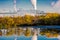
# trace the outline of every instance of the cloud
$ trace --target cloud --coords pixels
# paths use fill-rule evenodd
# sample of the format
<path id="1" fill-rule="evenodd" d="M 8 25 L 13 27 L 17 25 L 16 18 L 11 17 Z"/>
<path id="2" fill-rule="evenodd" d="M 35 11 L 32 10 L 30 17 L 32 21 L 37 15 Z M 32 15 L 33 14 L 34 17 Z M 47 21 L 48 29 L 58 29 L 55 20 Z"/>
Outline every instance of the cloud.
<path id="1" fill-rule="evenodd" d="M 31 2 L 35 10 L 37 9 L 36 6 L 36 4 L 37 0 L 31 0 Z"/>
<path id="2" fill-rule="evenodd" d="M 0 9 L 0 13 L 11 13 L 15 11 L 11 9 L 12 10 L 6 9 L 2 9 L 1 11 Z"/>
<path id="3" fill-rule="evenodd" d="M 52 2 L 51 5 L 54 6 L 55 4 L 55 2 Z"/>
<path id="4" fill-rule="evenodd" d="M 0 10 L 0 13 L 4 13 L 9 12 L 9 10 Z"/>
<path id="5" fill-rule="evenodd" d="M 51 4 L 53 8 L 56 12 L 60 13 L 60 0 L 59 0 L 56 2 L 57 3 L 53 2 Z"/>

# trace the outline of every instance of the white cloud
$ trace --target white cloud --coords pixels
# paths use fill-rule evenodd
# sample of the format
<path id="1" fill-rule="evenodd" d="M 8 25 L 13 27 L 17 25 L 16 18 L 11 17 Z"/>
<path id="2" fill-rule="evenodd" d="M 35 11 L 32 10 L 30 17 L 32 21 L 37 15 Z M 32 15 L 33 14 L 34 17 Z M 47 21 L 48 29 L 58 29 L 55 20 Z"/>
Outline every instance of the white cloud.
<path id="1" fill-rule="evenodd" d="M 37 0 L 31 0 L 31 2 L 35 10 L 37 9 L 36 4 Z"/>
<path id="2" fill-rule="evenodd" d="M 58 0 L 56 3 L 54 2 L 51 3 L 52 7 L 53 7 L 54 11 L 60 13 L 60 0 Z"/>
<path id="3" fill-rule="evenodd" d="M 0 13 L 4 13 L 9 12 L 9 10 L 0 10 Z"/>
<path id="4" fill-rule="evenodd" d="M 55 2 L 52 2 L 51 5 L 54 6 Z"/>

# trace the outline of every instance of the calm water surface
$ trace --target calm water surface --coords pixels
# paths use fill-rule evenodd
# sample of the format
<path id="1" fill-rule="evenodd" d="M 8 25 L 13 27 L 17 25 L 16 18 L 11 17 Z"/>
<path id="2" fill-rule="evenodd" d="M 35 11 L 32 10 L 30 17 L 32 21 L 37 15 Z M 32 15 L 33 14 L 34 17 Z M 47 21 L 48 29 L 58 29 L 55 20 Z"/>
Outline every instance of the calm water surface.
<path id="1" fill-rule="evenodd" d="M 36 38 L 39 40 L 59 40 L 56 38 L 48 38 L 45 36 L 41 36 L 41 35 Z M 56 28 L 60 29 L 60 26 L 34 26 L 31 28 Z M 4 36 L 0 36 L 0 40 L 15 40 L 15 36 L 6 37 Z M 18 38 L 17 36 L 17 40 L 31 40 L 32 36 L 28 37 L 24 36 L 19 36 Z"/>

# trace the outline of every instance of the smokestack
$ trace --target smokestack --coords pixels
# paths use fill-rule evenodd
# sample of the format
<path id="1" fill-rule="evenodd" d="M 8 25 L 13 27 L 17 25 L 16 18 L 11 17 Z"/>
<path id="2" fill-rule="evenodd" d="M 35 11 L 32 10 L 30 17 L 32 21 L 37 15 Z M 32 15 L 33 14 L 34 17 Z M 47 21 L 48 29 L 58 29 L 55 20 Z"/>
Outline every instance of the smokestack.
<path id="1" fill-rule="evenodd" d="M 16 0 L 14 0 L 14 11 L 17 12 L 16 5 Z"/>
<path id="2" fill-rule="evenodd" d="M 31 2 L 33 6 L 34 9 L 36 10 L 37 9 L 36 4 L 37 4 L 37 0 L 31 0 Z"/>

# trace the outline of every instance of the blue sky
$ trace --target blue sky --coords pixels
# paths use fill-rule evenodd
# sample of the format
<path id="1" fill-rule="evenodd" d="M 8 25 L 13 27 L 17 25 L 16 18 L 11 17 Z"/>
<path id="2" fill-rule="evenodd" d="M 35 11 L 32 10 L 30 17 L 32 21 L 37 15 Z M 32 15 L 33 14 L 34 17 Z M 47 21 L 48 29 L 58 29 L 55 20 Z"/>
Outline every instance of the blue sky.
<path id="1" fill-rule="evenodd" d="M 59 0 L 37 0 L 37 10 L 46 11 L 52 11 L 53 9 L 51 5 L 51 4 L 53 1 L 56 2 Z M 16 6 L 17 4 L 17 10 L 18 8 L 22 9 L 29 10 L 33 9 L 32 5 L 30 1 L 31 0 L 17 0 Z M 7 10 L 13 10 L 13 0 L 0 0 L 0 10 L 6 9 Z"/>
<path id="2" fill-rule="evenodd" d="M 59 0 L 38 0 L 37 3 L 37 9 L 43 11 L 47 12 L 51 12 L 54 11 L 54 10 L 51 5 L 52 2 L 56 2 L 55 3 Z"/>
<path id="3" fill-rule="evenodd" d="M 17 8 L 24 9 L 32 9 L 33 8 L 31 4 L 30 0 L 17 0 L 17 4 L 16 2 Z M 13 9 L 13 0 L 0 0 L 0 9 Z"/>

